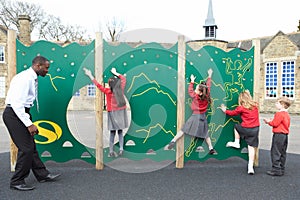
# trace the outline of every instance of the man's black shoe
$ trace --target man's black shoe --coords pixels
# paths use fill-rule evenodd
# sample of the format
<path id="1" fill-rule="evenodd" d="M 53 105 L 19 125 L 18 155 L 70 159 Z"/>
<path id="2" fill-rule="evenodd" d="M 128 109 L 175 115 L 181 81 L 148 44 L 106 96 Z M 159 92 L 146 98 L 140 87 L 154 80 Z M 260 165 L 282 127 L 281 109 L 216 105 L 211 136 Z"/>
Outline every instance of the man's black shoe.
<path id="1" fill-rule="evenodd" d="M 39 180 L 40 183 L 53 181 L 57 181 L 55 180 L 62 174 L 58 174 L 52 175 L 54 174 L 49 174 L 43 179 Z"/>
<path id="2" fill-rule="evenodd" d="M 267 171 L 267 174 L 271 176 L 283 176 L 283 173 L 282 172 L 278 172 L 270 170 L 271 171 Z"/>
<path id="3" fill-rule="evenodd" d="M 35 187 L 33 186 L 29 186 L 25 184 L 21 184 L 19 185 L 11 185 L 10 187 L 11 189 L 23 191 L 27 191 L 35 189 Z"/>

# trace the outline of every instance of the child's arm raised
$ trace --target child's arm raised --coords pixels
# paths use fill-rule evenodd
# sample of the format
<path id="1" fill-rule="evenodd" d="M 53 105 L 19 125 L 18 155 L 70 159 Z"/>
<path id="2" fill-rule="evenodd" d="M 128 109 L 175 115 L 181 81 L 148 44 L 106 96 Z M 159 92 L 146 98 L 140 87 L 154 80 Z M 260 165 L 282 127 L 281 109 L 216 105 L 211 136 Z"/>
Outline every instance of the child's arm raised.
<path id="1" fill-rule="evenodd" d="M 116 71 L 116 68 L 112 68 L 111 71 L 111 73 L 118 77 L 120 76 L 118 75 L 122 75 Z"/>
<path id="2" fill-rule="evenodd" d="M 85 75 L 86 75 L 92 80 L 94 80 L 94 76 L 92 75 L 91 70 L 87 69 L 88 68 L 83 68 L 83 69 L 85 73 Z"/>

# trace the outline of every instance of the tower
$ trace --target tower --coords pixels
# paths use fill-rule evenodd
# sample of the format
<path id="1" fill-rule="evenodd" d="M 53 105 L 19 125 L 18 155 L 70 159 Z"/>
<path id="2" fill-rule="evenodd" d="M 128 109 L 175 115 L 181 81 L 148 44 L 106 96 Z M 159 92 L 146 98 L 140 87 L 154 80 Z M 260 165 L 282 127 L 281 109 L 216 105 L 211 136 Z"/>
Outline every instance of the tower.
<path id="1" fill-rule="evenodd" d="M 203 26 L 205 29 L 205 39 L 215 39 L 216 37 L 216 33 L 217 25 L 215 24 L 215 20 L 213 16 L 212 1 L 213 0 L 209 0 L 209 4 L 208 8 L 207 19 L 205 21 L 205 25 Z"/>

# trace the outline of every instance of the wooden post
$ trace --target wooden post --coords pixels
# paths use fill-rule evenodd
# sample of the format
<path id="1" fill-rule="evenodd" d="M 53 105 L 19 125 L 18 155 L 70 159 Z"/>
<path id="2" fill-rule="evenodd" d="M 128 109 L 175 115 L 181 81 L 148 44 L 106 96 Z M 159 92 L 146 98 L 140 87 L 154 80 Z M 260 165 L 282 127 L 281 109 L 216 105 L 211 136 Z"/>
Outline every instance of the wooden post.
<path id="1" fill-rule="evenodd" d="M 259 83 L 261 82 L 260 79 L 261 74 L 260 73 L 260 40 L 256 39 L 252 41 L 254 42 L 252 43 L 255 49 L 254 50 L 254 74 L 253 81 L 254 79 L 253 91 L 253 98 L 255 101 L 259 103 L 260 97 L 260 92 L 259 94 L 260 88 L 260 87 Z M 258 166 L 259 164 L 259 148 L 255 148 L 255 153 L 254 166 Z"/>
<path id="2" fill-rule="evenodd" d="M 96 127 L 96 153 L 95 151 L 96 157 L 96 164 L 95 168 L 98 170 L 102 170 L 104 168 L 103 159 L 103 99 L 103 93 L 99 90 L 97 88 L 96 92 L 95 103 Z M 99 33 L 96 33 L 95 46 L 95 78 L 99 83 L 103 83 L 103 40 L 102 33 L 97 32 Z"/>
<path id="3" fill-rule="evenodd" d="M 177 98 L 177 131 L 179 131 L 184 123 L 185 115 L 185 54 L 186 48 L 185 43 L 185 39 L 183 35 L 178 36 L 178 73 Z M 184 164 L 184 135 L 179 139 L 177 140 L 176 145 L 176 168 L 183 168 Z"/>
<path id="4" fill-rule="evenodd" d="M 7 81 L 7 85 L 9 86 L 12 79 L 16 74 L 16 31 L 12 30 L 8 30 L 8 36 L 7 40 L 8 48 L 8 68 Z M 11 171 L 14 172 L 15 170 L 16 163 L 17 159 L 18 150 L 15 144 L 14 144 L 12 140 L 10 140 L 10 161 Z"/>

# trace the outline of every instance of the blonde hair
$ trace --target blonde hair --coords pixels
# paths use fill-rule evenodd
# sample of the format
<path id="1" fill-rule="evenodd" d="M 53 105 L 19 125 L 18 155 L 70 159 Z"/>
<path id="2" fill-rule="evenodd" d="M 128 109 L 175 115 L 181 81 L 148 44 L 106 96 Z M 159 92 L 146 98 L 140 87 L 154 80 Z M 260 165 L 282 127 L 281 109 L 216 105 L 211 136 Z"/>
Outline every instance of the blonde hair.
<path id="1" fill-rule="evenodd" d="M 289 108 L 292 103 L 293 102 L 289 101 L 291 100 L 286 97 L 279 97 L 278 100 L 279 103 L 284 106 L 285 109 Z"/>
<path id="2" fill-rule="evenodd" d="M 251 95 L 249 91 L 250 90 L 245 90 L 244 92 L 240 93 L 238 100 L 239 105 L 241 105 L 250 110 L 254 109 L 253 108 L 258 106 L 258 103 L 253 100 Z"/>

